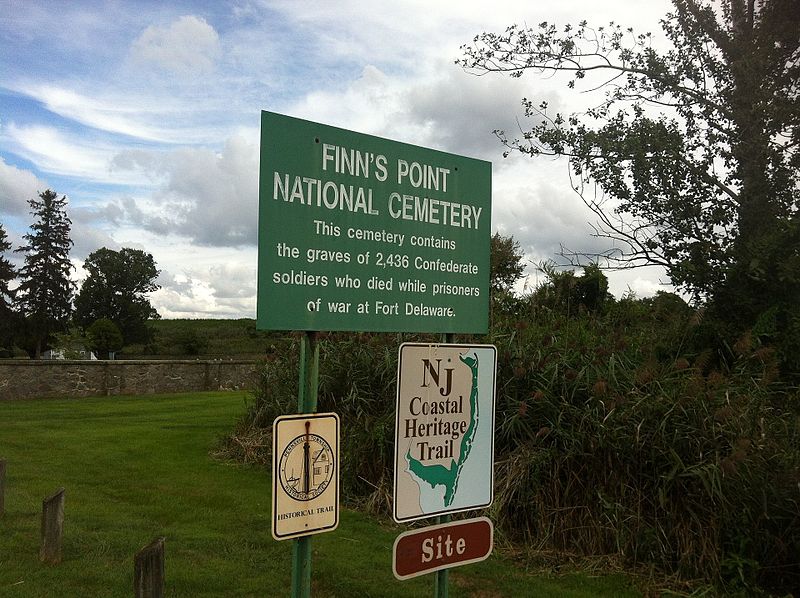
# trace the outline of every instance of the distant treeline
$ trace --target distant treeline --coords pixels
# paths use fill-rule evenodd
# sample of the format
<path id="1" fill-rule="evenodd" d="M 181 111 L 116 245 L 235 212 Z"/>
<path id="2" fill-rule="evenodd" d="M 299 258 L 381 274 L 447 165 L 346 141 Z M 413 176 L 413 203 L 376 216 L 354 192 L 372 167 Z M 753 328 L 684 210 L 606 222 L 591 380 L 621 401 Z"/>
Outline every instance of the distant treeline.
<path id="1" fill-rule="evenodd" d="M 228 358 L 263 355 L 267 352 L 273 351 L 287 341 L 288 334 L 262 331 L 256 330 L 256 321 L 252 319 L 160 319 L 148 321 L 148 326 L 152 333 L 152 341 L 145 343 L 132 344 L 123 347 L 120 354 L 127 359 L 133 359 L 146 357 L 167 358 L 198 357 Z"/>

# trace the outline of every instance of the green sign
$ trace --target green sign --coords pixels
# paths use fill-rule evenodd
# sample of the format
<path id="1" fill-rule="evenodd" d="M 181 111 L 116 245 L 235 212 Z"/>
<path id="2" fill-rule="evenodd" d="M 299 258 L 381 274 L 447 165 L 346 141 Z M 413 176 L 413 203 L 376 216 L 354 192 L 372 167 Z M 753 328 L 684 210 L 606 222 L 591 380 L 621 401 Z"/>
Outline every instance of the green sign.
<path id="1" fill-rule="evenodd" d="M 259 236 L 257 324 L 260 329 L 295 330 L 392 331 L 480 333 L 488 330 L 490 227 L 491 223 L 491 163 L 267 112 L 262 112 L 259 199 Z"/>

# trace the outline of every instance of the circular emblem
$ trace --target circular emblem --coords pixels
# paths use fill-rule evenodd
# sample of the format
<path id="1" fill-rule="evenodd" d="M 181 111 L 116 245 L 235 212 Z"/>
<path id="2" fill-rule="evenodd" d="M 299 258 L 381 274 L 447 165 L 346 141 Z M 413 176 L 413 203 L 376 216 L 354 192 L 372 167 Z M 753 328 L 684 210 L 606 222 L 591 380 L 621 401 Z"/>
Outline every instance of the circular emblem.
<path id="1" fill-rule="evenodd" d="M 280 482 L 285 492 L 294 499 L 300 501 L 312 500 L 324 492 L 331 482 L 334 471 L 333 452 L 331 447 L 325 439 L 315 434 L 304 434 L 293 439 L 285 448 L 280 458 L 279 469 Z"/>

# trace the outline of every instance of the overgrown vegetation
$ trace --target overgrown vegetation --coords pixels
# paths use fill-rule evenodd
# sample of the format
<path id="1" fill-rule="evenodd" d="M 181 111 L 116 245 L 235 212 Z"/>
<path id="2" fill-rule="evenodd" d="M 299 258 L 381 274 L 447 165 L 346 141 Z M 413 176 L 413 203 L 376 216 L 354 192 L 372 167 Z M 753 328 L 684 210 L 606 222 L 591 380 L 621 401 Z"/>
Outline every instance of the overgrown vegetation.
<path id="1" fill-rule="evenodd" d="M 497 507 L 503 524 L 520 531 L 519 538 L 542 548 L 581 553 L 618 555 L 633 565 L 652 564 L 688 579 L 699 578 L 722 584 L 728 591 L 766 588 L 784 592 L 800 584 L 800 508 L 797 490 L 800 473 L 797 391 L 777 383 L 775 353 L 744 335 L 733 349 L 729 364 L 706 348 L 697 353 L 693 348 L 701 323 L 676 297 L 663 294 L 652 300 L 625 300 L 607 305 L 604 311 L 565 317 L 558 305 L 544 306 L 535 296 L 519 303 L 518 312 L 492 335 L 501 356 L 499 368 L 497 447 Z"/>
<path id="2" fill-rule="evenodd" d="M 775 351 L 754 334 L 743 335 L 735 345 L 709 349 L 702 311 L 693 310 L 676 295 L 661 293 L 650 299 L 624 298 L 618 302 L 607 294 L 604 274 L 590 267 L 582 276 L 550 270 L 548 281 L 525 298 L 506 296 L 493 304 L 493 329 L 487 337 L 458 337 L 458 341 L 491 342 L 498 348 L 494 521 L 502 532 L 522 546 L 561 555 L 605 555 L 633 567 L 654 567 L 663 574 L 697 584 L 713 584 L 727 592 L 790 591 L 800 588 L 800 432 L 800 393 L 780 379 Z M 438 337 L 364 333 L 322 335 L 319 410 L 339 412 L 342 423 L 343 496 L 351 503 L 386 515 L 390 510 L 393 458 L 396 357 L 399 343 L 410 340 L 440 341 Z M 270 355 L 248 415 L 229 439 L 229 452 L 248 462 L 268 459 L 268 433 L 275 416 L 296 410 L 297 338 L 289 351 L 275 351 Z"/>

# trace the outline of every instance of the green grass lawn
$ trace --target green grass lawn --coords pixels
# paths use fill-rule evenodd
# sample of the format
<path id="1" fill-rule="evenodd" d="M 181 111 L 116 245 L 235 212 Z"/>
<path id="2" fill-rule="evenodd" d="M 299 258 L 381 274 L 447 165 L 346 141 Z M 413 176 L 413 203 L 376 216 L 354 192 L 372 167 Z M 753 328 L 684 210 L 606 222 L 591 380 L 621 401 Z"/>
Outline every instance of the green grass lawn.
<path id="1" fill-rule="evenodd" d="M 288 596 L 291 576 L 291 541 L 275 542 L 270 535 L 270 489 L 267 471 L 215 461 L 209 454 L 219 438 L 230 430 L 244 408 L 245 393 L 197 393 L 163 396 L 0 402 L 0 457 L 7 460 L 5 516 L 0 519 L 0 596 L 133 596 L 133 555 L 154 537 L 165 536 L 167 592 L 169 596 Z M 391 564 L 393 539 L 406 528 L 380 522 L 358 512 L 342 509 L 338 530 L 315 537 L 312 573 L 313 596 L 432 596 L 433 580 L 431 575 L 402 582 L 393 577 Z M 488 561 L 451 570 L 450 596 L 639 596 L 622 576 L 596 577 L 580 574 L 555 577 L 536 577 L 501 556 L 493 555 Z M 64 560 L 59 566 L 42 565 L 38 559 L 42 499 L 63 485 L 66 489 Z"/>

